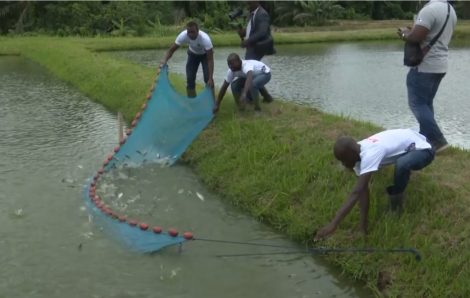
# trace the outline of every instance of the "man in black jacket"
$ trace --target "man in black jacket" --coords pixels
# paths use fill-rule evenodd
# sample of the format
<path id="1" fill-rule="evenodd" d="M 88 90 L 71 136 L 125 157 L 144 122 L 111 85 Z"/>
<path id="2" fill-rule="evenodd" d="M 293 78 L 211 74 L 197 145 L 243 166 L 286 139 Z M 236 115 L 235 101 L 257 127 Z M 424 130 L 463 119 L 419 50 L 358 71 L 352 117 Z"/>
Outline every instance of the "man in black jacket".
<path id="1" fill-rule="evenodd" d="M 275 53 L 275 51 L 270 29 L 270 17 L 266 10 L 259 4 L 259 1 L 248 1 L 248 6 L 250 11 L 249 20 L 246 28 L 241 28 L 237 31 L 241 39 L 241 46 L 246 49 L 245 60 L 256 60 L 260 61 L 266 55 L 271 55 Z M 263 102 L 270 102 L 273 100 L 271 96 L 264 87 L 260 91 L 263 97 Z"/>

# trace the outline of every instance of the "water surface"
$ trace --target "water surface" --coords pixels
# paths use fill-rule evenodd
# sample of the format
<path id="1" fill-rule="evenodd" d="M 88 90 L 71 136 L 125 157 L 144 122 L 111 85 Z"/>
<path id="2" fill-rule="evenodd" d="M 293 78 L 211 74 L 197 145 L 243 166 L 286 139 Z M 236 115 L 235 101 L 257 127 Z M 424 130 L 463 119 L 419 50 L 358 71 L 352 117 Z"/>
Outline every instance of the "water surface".
<path id="1" fill-rule="evenodd" d="M 408 107 L 407 101 L 406 78 L 408 68 L 403 65 L 402 44 L 394 42 L 362 42 L 358 43 L 327 43 L 277 46 L 277 55 L 267 56 L 262 60 L 272 68 L 272 78 L 267 87 L 275 97 L 318 108 L 325 111 L 375 123 L 387 129 L 409 127 L 418 128 L 417 122 Z M 470 85 L 468 80 L 470 65 L 470 42 L 456 41 L 451 46 L 448 72 L 442 82 L 434 101 L 435 113 L 437 121 L 451 145 L 470 148 L 470 108 Z M 155 67 L 164 55 L 164 50 L 147 50 L 145 51 L 135 51 L 115 52 L 117 56 L 126 58 L 145 65 Z M 242 48 L 215 48 L 215 62 L 214 79 L 218 88 L 222 84 L 227 70 L 226 59 L 229 53 L 234 52 L 243 55 Z M 169 62 L 170 70 L 181 74 L 185 74 L 186 51 L 179 49 Z M 198 79 L 202 82 L 201 70 Z"/>

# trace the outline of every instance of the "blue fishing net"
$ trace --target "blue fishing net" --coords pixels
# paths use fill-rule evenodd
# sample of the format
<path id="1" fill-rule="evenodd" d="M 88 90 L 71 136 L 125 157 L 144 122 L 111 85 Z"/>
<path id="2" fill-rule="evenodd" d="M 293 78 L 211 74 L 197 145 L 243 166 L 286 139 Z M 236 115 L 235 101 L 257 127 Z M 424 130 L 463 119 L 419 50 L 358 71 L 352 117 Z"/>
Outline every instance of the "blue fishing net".
<path id="1" fill-rule="evenodd" d="M 137 167 L 147 164 L 157 163 L 170 166 L 180 157 L 191 143 L 210 122 L 213 116 L 214 96 L 212 90 L 207 87 L 195 98 L 189 98 L 176 92 L 169 81 L 168 74 L 168 66 L 163 66 L 147 101 L 132 123 L 132 128 L 126 132 L 127 138 L 114 148 L 114 152 L 107 156 L 102 166 L 84 187 L 83 195 L 92 214 L 104 228 L 130 248 L 139 252 L 154 252 L 171 245 L 179 244 L 190 238 L 190 234 L 178 235 L 173 231 L 165 231 L 130 218 L 111 209 L 101 198 L 97 189 L 101 176 L 124 167 Z"/>

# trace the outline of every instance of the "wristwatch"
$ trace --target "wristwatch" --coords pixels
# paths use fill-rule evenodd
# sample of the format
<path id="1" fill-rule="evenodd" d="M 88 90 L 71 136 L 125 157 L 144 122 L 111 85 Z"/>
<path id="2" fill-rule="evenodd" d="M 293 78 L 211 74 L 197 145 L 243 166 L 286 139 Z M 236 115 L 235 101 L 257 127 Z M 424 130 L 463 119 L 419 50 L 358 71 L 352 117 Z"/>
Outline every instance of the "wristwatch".
<path id="1" fill-rule="evenodd" d="M 405 39 L 405 33 L 403 31 L 401 34 L 402 39 Z"/>

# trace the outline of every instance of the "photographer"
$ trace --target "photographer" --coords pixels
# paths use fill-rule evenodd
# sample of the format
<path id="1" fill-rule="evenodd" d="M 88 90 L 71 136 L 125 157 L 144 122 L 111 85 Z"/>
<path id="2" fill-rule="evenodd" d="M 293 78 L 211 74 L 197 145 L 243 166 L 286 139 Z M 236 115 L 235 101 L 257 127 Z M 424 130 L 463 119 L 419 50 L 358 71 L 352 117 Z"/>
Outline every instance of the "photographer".
<path id="1" fill-rule="evenodd" d="M 247 1 L 248 7 L 250 12 L 249 16 L 249 20 L 246 28 L 239 28 L 238 33 L 241 39 L 241 47 L 246 49 L 245 56 L 245 60 L 256 60 L 260 61 L 266 55 L 271 55 L 275 53 L 274 44 L 270 29 L 270 17 L 268 13 L 259 3 L 259 1 Z M 273 98 L 264 87 L 260 91 L 263 97 L 263 102 L 272 102 Z M 241 9 L 232 13 L 230 17 L 240 15 Z"/>

